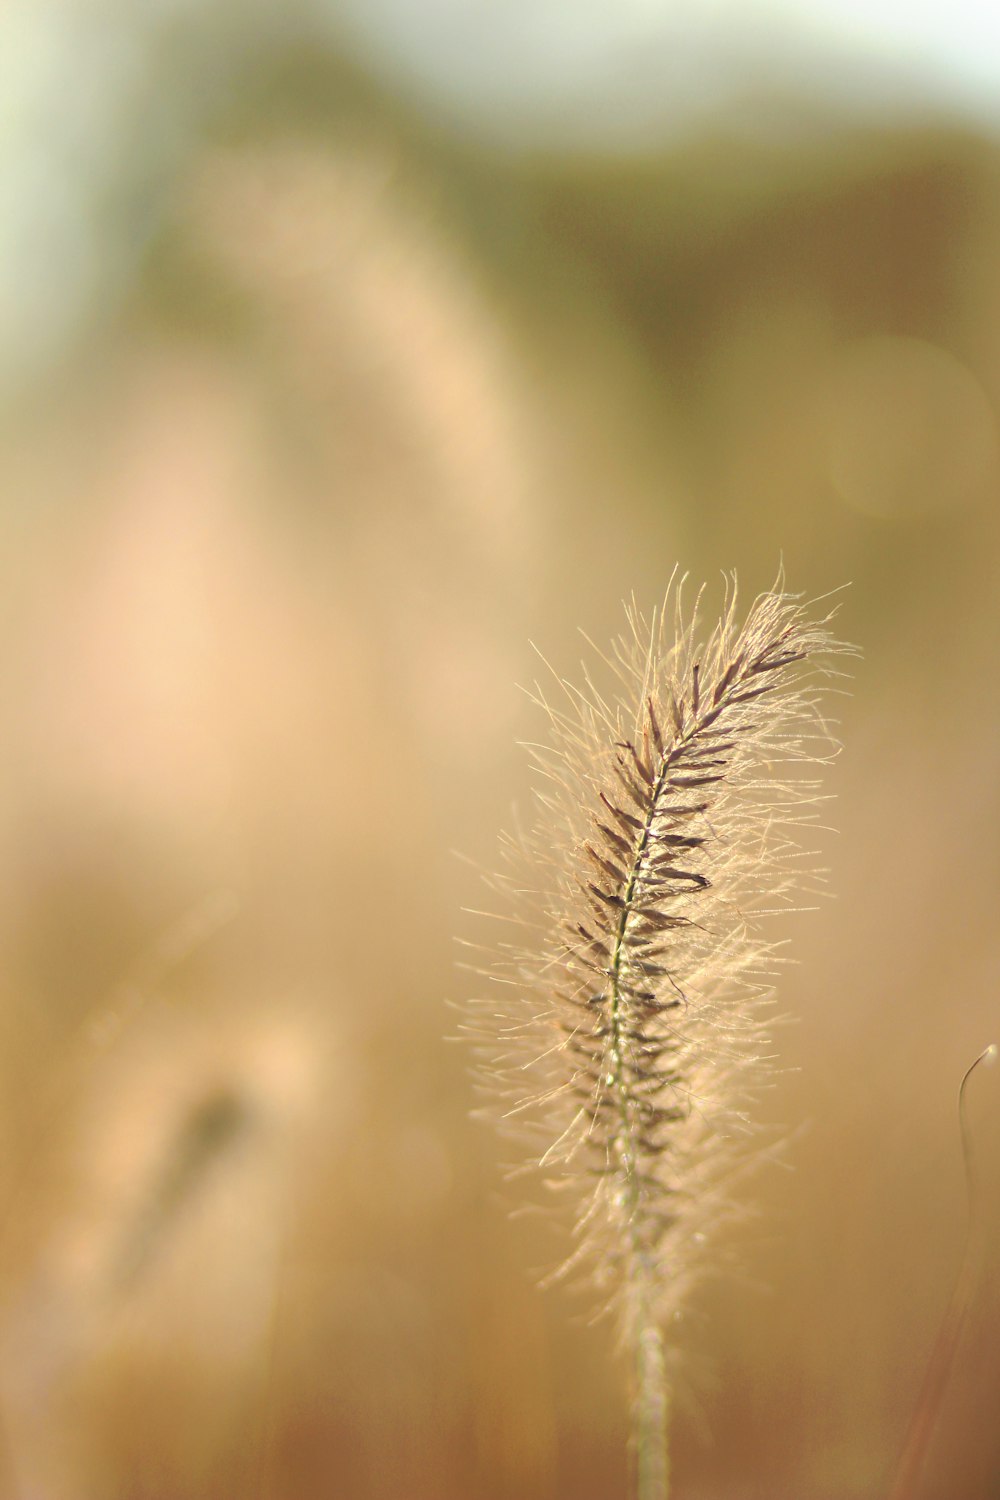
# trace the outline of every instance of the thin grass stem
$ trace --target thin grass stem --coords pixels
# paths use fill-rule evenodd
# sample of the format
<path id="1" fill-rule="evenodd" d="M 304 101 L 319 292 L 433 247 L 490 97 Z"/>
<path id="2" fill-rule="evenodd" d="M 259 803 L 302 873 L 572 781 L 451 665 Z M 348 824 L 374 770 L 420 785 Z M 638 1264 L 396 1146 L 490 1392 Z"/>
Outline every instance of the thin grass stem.
<path id="1" fill-rule="evenodd" d="M 668 1416 L 668 1390 L 663 1333 L 657 1323 L 649 1319 L 638 1335 L 636 1346 L 636 1374 L 637 1384 L 635 1418 L 636 1440 L 636 1500 L 667 1500 L 669 1491 Z"/>

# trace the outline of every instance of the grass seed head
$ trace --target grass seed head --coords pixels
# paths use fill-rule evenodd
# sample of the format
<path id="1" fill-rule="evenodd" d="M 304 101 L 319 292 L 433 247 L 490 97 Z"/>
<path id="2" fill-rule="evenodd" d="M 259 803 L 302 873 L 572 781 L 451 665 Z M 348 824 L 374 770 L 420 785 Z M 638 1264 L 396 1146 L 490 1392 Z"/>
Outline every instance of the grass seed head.
<path id="1" fill-rule="evenodd" d="M 600 657 L 601 687 L 588 670 L 579 686 L 559 679 L 536 696 L 548 719 L 548 741 L 531 749 L 539 775 L 532 827 L 504 840 L 504 870 L 495 880 L 507 934 L 488 969 L 492 993 L 477 1005 L 470 1026 L 490 1110 L 527 1150 L 526 1167 L 571 1204 L 572 1240 L 562 1271 L 580 1271 L 618 1315 L 629 1343 L 679 1310 L 693 1281 L 710 1265 L 704 1241 L 732 1211 L 732 1180 L 753 1158 L 749 1109 L 770 1065 L 766 1025 L 776 953 L 764 930 L 766 917 L 799 901 L 810 876 L 799 842 L 800 827 L 816 815 L 818 767 L 834 750 L 819 704 L 838 646 L 826 617 L 780 589 L 758 596 L 740 625 L 733 583 L 720 622 L 706 634 L 699 620 L 702 592 L 687 613 L 680 583 L 649 620 L 630 607 L 626 632 Z"/>

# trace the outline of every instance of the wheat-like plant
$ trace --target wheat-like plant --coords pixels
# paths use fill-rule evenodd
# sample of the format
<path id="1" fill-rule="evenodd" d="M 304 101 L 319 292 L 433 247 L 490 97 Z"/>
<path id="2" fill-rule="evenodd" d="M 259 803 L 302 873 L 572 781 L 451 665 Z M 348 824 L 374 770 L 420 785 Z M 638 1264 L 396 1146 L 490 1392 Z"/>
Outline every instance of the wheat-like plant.
<path id="1" fill-rule="evenodd" d="M 475 1003 L 470 1029 L 491 1112 L 529 1148 L 528 1168 L 571 1203 L 572 1243 L 561 1272 L 579 1271 L 615 1314 L 634 1369 L 634 1439 L 639 1500 L 663 1500 L 667 1493 L 668 1346 L 663 1332 L 707 1266 L 706 1239 L 731 1212 L 733 1178 L 748 1161 L 748 1105 L 767 1072 L 770 1050 L 764 1024 L 775 960 L 774 945 L 760 935 L 761 918 L 792 905 L 803 886 L 803 855 L 795 833 L 816 811 L 815 765 L 833 753 L 818 694 L 838 646 L 825 619 L 780 589 L 758 596 L 740 627 L 733 580 L 720 624 L 704 636 L 699 619 L 700 593 L 688 617 L 680 582 L 649 621 L 631 607 L 627 631 L 601 659 L 611 687 L 599 689 L 588 670 L 580 687 L 555 677 L 556 690 L 536 693 L 550 724 L 546 743 L 530 747 L 539 772 L 534 826 L 505 840 L 504 870 L 491 884 L 504 897 L 498 917 L 509 925 L 489 968 L 491 994 Z"/>

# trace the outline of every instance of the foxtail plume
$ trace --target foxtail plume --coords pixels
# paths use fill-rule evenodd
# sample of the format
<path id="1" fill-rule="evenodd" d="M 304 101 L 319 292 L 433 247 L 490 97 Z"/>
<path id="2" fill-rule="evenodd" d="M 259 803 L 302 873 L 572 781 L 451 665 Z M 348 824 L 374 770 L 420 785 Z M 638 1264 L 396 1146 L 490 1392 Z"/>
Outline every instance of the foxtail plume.
<path id="1" fill-rule="evenodd" d="M 759 595 L 740 626 L 733 579 L 721 621 L 706 636 L 698 619 L 703 590 L 686 619 L 681 582 L 649 620 L 629 608 L 627 630 L 601 658 L 612 686 L 599 689 L 588 671 L 580 687 L 556 678 L 557 692 L 537 695 L 550 720 L 548 743 L 531 749 L 539 773 L 533 828 L 504 840 L 505 869 L 493 882 L 514 939 L 497 945 L 489 997 L 477 1002 L 469 1027 L 476 1050 L 478 1077 L 503 1128 L 530 1149 L 525 1167 L 571 1203 L 572 1238 L 561 1272 L 579 1272 L 613 1311 L 634 1361 L 638 1495 L 657 1500 L 667 1494 L 666 1413 L 668 1384 L 662 1331 L 711 1263 L 705 1240 L 731 1212 L 731 1181 L 748 1160 L 749 1106 L 767 1072 L 770 1046 L 764 1027 L 777 955 L 760 928 L 764 917 L 794 905 L 804 882 L 798 827 L 816 815 L 815 767 L 835 750 L 818 701 L 833 655 L 844 649 L 801 599 L 778 590 Z"/>

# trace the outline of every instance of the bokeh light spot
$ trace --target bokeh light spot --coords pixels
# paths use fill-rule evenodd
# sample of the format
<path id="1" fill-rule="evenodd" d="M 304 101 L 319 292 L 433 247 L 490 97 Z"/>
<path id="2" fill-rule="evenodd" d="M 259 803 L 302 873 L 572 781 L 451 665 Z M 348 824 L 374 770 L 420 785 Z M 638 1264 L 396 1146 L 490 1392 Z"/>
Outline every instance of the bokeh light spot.
<path id="1" fill-rule="evenodd" d="M 889 519 L 945 512 L 984 499 L 1000 478 L 1000 461 L 995 414 L 982 385 L 967 366 L 946 349 L 916 337 L 878 336 L 854 340 L 842 346 L 833 358 L 821 393 L 821 421 L 829 476 L 842 499 L 862 513 Z"/>

